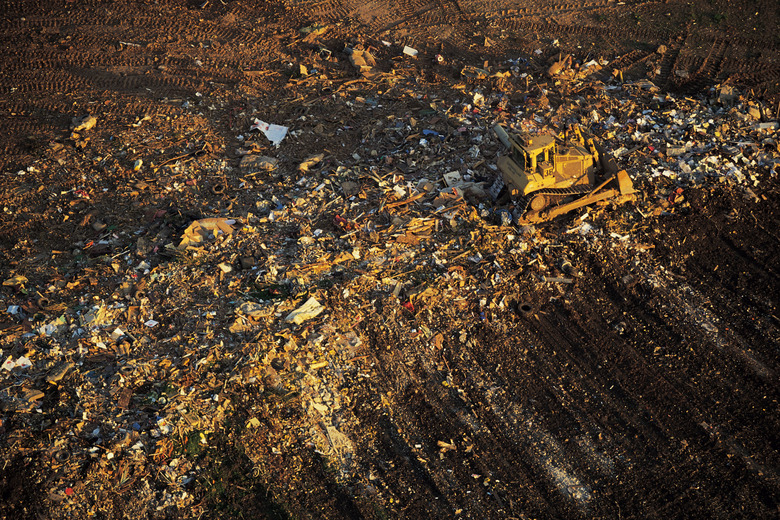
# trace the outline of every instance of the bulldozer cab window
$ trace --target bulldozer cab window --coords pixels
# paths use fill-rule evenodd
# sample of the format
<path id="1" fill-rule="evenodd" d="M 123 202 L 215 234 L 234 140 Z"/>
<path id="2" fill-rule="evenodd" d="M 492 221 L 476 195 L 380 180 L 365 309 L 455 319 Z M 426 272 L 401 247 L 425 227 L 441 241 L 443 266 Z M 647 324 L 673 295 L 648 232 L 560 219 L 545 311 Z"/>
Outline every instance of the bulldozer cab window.
<path id="1" fill-rule="evenodd" d="M 554 147 L 548 147 L 540 150 L 536 150 L 532 152 L 527 150 L 524 151 L 523 156 L 526 171 L 535 171 L 540 163 L 545 162 L 552 163 L 555 152 Z"/>
<path id="2" fill-rule="evenodd" d="M 526 152 L 524 155 L 525 163 L 525 167 L 526 171 L 532 172 L 535 170 L 537 162 L 537 158 L 536 154 L 532 154 L 531 152 Z"/>
<path id="3" fill-rule="evenodd" d="M 521 149 L 515 148 L 513 147 L 511 154 L 512 159 L 519 164 L 523 161 L 526 165 L 528 161 L 527 154 Z"/>
<path id="4" fill-rule="evenodd" d="M 547 154 L 547 150 L 543 150 L 535 153 L 530 153 L 530 152 L 526 154 L 526 169 L 529 171 L 535 172 L 539 164 L 544 161 L 548 160 Z"/>
<path id="5" fill-rule="evenodd" d="M 543 159 L 539 159 L 548 162 L 553 162 L 553 158 L 556 152 L 555 147 L 556 146 L 551 146 L 549 147 L 544 149 L 543 154 Z"/>

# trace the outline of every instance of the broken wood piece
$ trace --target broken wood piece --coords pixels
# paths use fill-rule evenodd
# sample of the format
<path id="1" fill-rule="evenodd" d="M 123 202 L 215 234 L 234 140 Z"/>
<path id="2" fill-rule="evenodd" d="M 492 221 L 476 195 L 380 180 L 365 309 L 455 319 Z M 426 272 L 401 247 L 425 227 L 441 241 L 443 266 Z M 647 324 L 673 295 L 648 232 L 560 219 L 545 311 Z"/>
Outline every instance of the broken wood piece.
<path id="1" fill-rule="evenodd" d="M 408 198 L 404 200 L 391 203 L 385 205 L 385 208 L 390 209 L 408 204 L 409 204 L 425 196 L 425 193 L 419 193 L 415 195 Z"/>

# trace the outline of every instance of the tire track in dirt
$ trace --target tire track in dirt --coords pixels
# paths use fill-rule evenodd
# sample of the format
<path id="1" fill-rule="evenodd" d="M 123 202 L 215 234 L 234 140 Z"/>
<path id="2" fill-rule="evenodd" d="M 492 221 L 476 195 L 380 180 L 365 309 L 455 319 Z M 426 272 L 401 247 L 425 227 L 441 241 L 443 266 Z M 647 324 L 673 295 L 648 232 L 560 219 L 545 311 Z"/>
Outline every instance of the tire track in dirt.
<path id="1" fill-rule="evenodd" d="M 524 510 L 549 518 L 554 510 L 547 498 L 548 493 L 556 500 L 555 491 L 539 488 L 534 483 L 539 476 L 544 482 L 544 470 L 522 454 L 517 445 L 529 446 L 526 420 L 506 410 L 511 409 L 500 388 L 494 385 L 478 363 L 473 365 L 466 349 L 457 348 L 458 363 L 469 363 L 468 377 L 472 383 L 464 394 L 447 383 L 450 378 L 439 366 L 443 361 L 436 355 L 437 361 L 410 345 L 404 350 L 407 363 L 389 360 L 395 355 L 379 353 L 378 360 L 387 371 L 383 383 L 376 382 L 384 392 L 398 392 L 398 399 L 386 409 L 393 421 L 386 426 L 390 431 L 385 435 L 400 436 L 393 444 L 403 446 L 403 453 L 418 453 L 426 462 L 422 467 L 411 461 L 404 462 L 393 452 L 380 453 L 380 458 L 402 464 L 397 471 L 406 474 L 417 474 L 419 479 L 436 485 L 422 485 L 416 489 L 433 489 L 434 499 L 442 497 L 445 491 L 451 497 L 450 502 L 429 510 L 435 518 L 446 518 L 452 514 L 452 507 L 469 504 L 469 509 L 476 507 L 474 514 L 491 516 L 491 507 L 479 505 L 477 498 L 484 498 L 500 509 L 517 515 Z M 460 448 L 437 460 L 436 444 L 438 440 L 455 442 Z M 397 368 L 413 364 L 415 373 L 398 372 Z M 472 442 L 474 457 L 462 452 L 468 442 Z M 394 487 L 392 479 L 384 485 Z M 464 494 L 463 484 L 469 491 Z"/>
<path id="2" fill-rule="evenodd" d="M 505 492 L 508 500 L 524 504 L 533 509 L 524 511 L 533 515 L 578 517 L 599 506 L 594 497 L 594 483 L 609 477 L 616 462 L 596 448 L 587 433 L 579 436 L 574 449 L 563 443 L 564 432 L 581 429 L 576 421 L 567 421 L 578 426 L 568 429 L 558 417 L 562 411 L 582 418 L 573 399 L 568 397 L 565 391 L 548 394 L 546 388 L 551 387 L 551 366 L 543 360 L 527 356 L 526 361 L 536 368 L 496 383 L 494 365 L 489 362 L 487 367 L 470 355 L 470 347 L 453 347 L 453 356 L 447 364 L 458 367 L 454 379 L 461 395 L 447 399 L 454 392 L 438 384 L 415 387 L 414 393 L 423 392 L 426 406 L 414 406 L 418 413 L 403 423 L 405 431 L 412 430 L 410 437 L 427 437 L 433 430 L 445 438 L 466 430 L 480 456 L 480 467 L 472 470 L 475 474 L 487 473 L 513 490 L 522 489 L 522 493 Z M 427 366 L 425 378 L 447 379 L 434 366 Z M 421 428 L 413 425 L 422 421 L 419 411 L 422 407 L 431 413 Z M 558 410 L 554 415 L 540 414 L 533 409 Z M 416 366 L 424 365 L 426 358 L 421 354 L 415 361 Z M 439 388 L 439 394 L 429 392 L 425 388 Z M 547 482 L 541 489 L 532 482 Z M 392 409 L 404 409 L 400 403 Z"/>
<path id="3" fill-rule="evenodd" d="M 510 32 L 520 35 L 532 35 L 536 38 L 557 38 L 565 36 L 587 39 L 605 40 L 611 39 L 615 36 L 613 28 L 582 25 L 562 25 L 555 23 L 537 22 L 532 19 L 527 19 L 523 17 L 502 18 L 501 26 Z M 670 38 L 668 32 L 662 29 L 636 28 L 627 28 L 624 37 L 629 37 L 635 41 L 665 41 Z"/>
<path id="4" fill-rule="evenodd" d="M 449 422 L 449 432 L 466 431 L 474 452 L 480 455 L 471 474 L 485 475 L 504 485 L 498 486 L 508 503 L 517 502 L 525 505 L 522 510 L 511 509 L 512 514 L 522 513 L 529 507 L 532 514 L 548 515 L 563 510 L 575 515 L 581 510 L 587 510 L 591 498 L 589 489 L 573 471 L 561 444 L 547 430 L 544 422 L 530 404 L 533 399 L 521 395 L 506 381 L 497 380 L 492 365 L 487 367 L 471 354 L 476 341 L 467 340 L 466 346 L 451 345 L 452 357 L 444 364 L 454 368 L 450 374 L 439 372 L 439 378 L 446 374 L 441 384 L 428 385 L 440 394 L 434 397 L 428 391 L 425 398 L 432 403 L 432 409 L 444 411 L 445 416 L 438 420 Z M 491 517 L 489 509 L 477 512 Z M 522 493 L 513 493 L 513 489 L 523 489 Z M 464 474 L 462 478 L 466 480 L 472 475 Z M 434 373 L 435 367 L 429 367 L 430 373 Z M 447 430 L 439 434 L 446 436 Z"/>
<path id="5" fill-rule="evenodd" d="M 540 451 L 531 449 L 546 471 L 547 478 L 562 497 L 575 504 L 580 513 L 610 509 L 600 499 L 619 474 L 629 473 L 638 457 L 636 443 L 625 441 L 641 432 L 641 444 L 654 438 L 655 429 L 646 425 L 646 420 L 635 412 L 636 403 L 631 400 L 627 402 L 625 393 L 620 389 L 616 402 L 607 389 L 619 386 L 615 380 L 604 380 L 597 369 L 589 363 L 583 364 L 572 352 L 582 355 L 584 350 L 576 347 L 559 323 L 552 323 L 548 317 L 542 317 L 529 326 L 532 335 L 527 338 L 521 333 L 516 336 L 528 346 L 524 364 L 530 367 L 530 372 L 507 372 L 512 361 L 509 352 L 501 358 L 505 361 L 493 370 L 506 377 L 505 388 L 514 388 L 515 399 L 521 399 L 537 410 L 525 423 L 529 426 L 533 423 L 545 425 L 543 429 L 534 433 L 524 432 L 520 434 L 534 438 L 534 444 L 548 447 Z M 516 414 L 517 404 L 508 404 L 508 408 Z M 623 439 L 618 435 L 622 428 L 627 432 Z M 496 410 L 496 414 L 507 415 L 506 411 Z M 549 453 L 558 453 L 551 459 Z M 572 514 L 562 511 L 557 514 Z"/>
<path id="6" fill-rule="evenodd" d="M 764 36 L 757 35 L 753 38 L 736 36 L 728 38 L 716 35 L 709 36 L 700 34 L 694 35 L 689 32 L 681 45 L 672 47 L 670 56 L 673 60 L 671 65 L 662 64 L 662 77 L 666 79 L 666 88 L 681 90 L 687 92 L 698 92 L 707 87 L 724 80 L 729 79 L 738 84 L 753 84 L 759 87 L 767 88 L 776 87 L 780 78 L 777 64 L 762 58 L 746 61 L 744 56 L 756 48 L 777 49 L 777 42 L 770 41 Z M 768 49 L 767 55 L 777 54 Z"/>
<path id="7" fill-rule="evenodd" d="M 679 371 L 672 365 L 670 375 L 653 376 L 653 380 L 668 380 L 687 407 L 695 411 L 694 418 L 698 428 L 711 436 L 712 422 L 721 424 L 746 425 L 737 436 L 722 439 L 727 448 L 723 468 L 728 468 L 728 457 L 739 455 L 747 468 L 762 467 L 766 469 L 778 466 L 776 456 L 771 456 L 763 462 L 758 462 L 768 454 L 775 453 L 770 445 L 757 444 L 749 451 L 736 439 L 747 437 L 750 443 L 757 439 L 776 439 L 777 418 L 766 411 L 762 412 L 755 410 L 755 402 L 747 395 L 766 394 L 777 397 L 777 389 L 756 378 L 756 371 L 760 375 L 766 368 L 756 364 L 755 359 L 744 362 L 746 353 L 739 346 L 744 343 L 738 338 L 730 337 L 720 340 L 720 348 L 733 353 L 724 357 L 719 349 L 708 350 L 690 349 L 691 343 L 705 346 L 710 332 L 698 323 L 703 319 L 712 319 L 702 310 L 707 303 L 701 301 L 695 306 L 690 303 L 701 299 L 692 291 L 686 290 L 683 296 L 675 296 L 674 285 L 669 280 L 656 298 L 657 304 L 650 305 L 658 317 L 653 320 L 646 314 L 647 305 L 638 300 L 636 305 L 625 309 L 626 314 L 636 319 L 630 321 L 630 327 L 639 332 L 649 323 L 656 321 L 659 327 L 671 328 L 670 333 L 674 330 L 692 331 L 705 341 L 685 339 L 691 333 L 682 333 L 680 354 L 689 358 L 685 366 L 696 365 L 697 358 L 712 366 L 705 373 L 713 376 L 694 374 L 675 374 Z M 777 479 L 773 476 L 761 479 L 761 472 L 747 474 L 734 470 L 735 478 L 754 478 L 767 489 L 777 488 Z M 617 300 L 623 308 L 634 298 L 618 295 Z M 672 420 L 672 426 L 689 420 L 683 415 Z M 674 336 L 670 336 L 667 340 L 654 343 L 675 344 Z M 731 360 L 736 359 L 744 361 L 735 367 Z M 773 475 L 774 471 L 768 470 L 763 475 Z M 668 409 L 674 411 L 674 403 L 670 403 Z M 661 405 L 658 409 L 663 410 L 667 406 Z"/>
<path id="8" fill-rule="evenodd" d="M 389 2 L 380 0 L 369 2 L 330 0 L 324 2 L 309 2 L 301 4 L 293 4 L 293 8 L 302 13 L 317 13 L 316 18 L 322 22 L 333 23 L 346 19 L 355 20 L 371 33 L 378 34 L 386 31 L 412 20 L 418 25 L 421 15 L 434 10 L 441 10 L 443 5 L 439 2 L 432 2 L 424 0 L 400 0 Z"/>
<path id="9" fill-rule="evenodd" d="M 600 352 L 601 344 L 594 341 L 591 333 L 566 319 L 566 313 L 557 311 L 539 320 L 540 337 L 544 344 L 558 346 L 547 360 L 547 371 L 559 379 L 557 387 L 561 393 L 569 394 L 567 407 L 577 422 L 567 429 L 572 432 L 583 431 L 591 438 L 597 438 L 609 447 L 605 452 L 610 460 L 620 461 L 616 469 L 621 478 L 644 483 L 651 489 L 663 483 L 665 471 L 657 471 L 655 459 L 660 456 L 665 460 L 673 458 L 674 452 L 668 433 L 670 425 L 662 413 L 648 405 L 647 401 L 655 396 L 647 394 L 654 389 L 647 386 L 637 389 L 636 368 L 630 359 L 607 357 L 603 359 L 591 358 L 589 352 Z M 607 482 L 602 490 L 617 493 L 612 482 Z M 556 363 L 565 367 L 567 371 L 556 374 Z M 599 417 L 604 417 L 604 424 L 594 431 L 593 424 L 599 424 Z M 619 355 L 626 356 L 620 349 Z"/>

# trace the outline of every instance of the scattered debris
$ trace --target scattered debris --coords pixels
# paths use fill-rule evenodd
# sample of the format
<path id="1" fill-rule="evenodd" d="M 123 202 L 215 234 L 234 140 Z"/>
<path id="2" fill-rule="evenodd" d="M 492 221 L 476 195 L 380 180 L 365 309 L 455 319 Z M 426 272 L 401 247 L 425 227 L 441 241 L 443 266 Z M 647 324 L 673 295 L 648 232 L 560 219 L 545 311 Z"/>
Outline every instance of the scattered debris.
<path id="1" fill-rule="evenodd" d="M 417 50 L 413 48 L 408 46 L 404 46 L 403 50 L 403 54 L 413 57 L 415 57 L 419 54 Z"/>
<path id="2" fill-rule="evenodd" d="M 241 170 L 247 173 L 261 171 L 271 171 L 277 169 L 279 162 L 277 158 L 265 156 L 247 155 L 242 158 L 239 166 Z"/>
<path id="3" fill-rule="evenodd" d="M 89 115 L 82 118 L 78 123 L 74 123 L 73 132 L 83 132 L 88 131 L 95 127 L 97 122 L 97 118 L 93 116 Z"/>

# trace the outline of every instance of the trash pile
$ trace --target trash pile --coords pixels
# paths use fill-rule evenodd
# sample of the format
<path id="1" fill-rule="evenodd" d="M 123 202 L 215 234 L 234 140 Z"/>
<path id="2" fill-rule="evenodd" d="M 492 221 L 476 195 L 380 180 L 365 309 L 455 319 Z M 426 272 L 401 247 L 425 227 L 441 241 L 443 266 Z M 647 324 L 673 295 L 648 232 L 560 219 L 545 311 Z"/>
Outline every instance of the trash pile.
<path id="1" fill-rule="evenodd" d="M 400 67 L 391 71 L 371 51 L 354 46 L 347 58 L 359 80 L 324 92 L 311 66 L 299 86 L 301 93 L 320 92 L 313 101 L 282 109 L 289 117 L 255 109 L 236 114 L 233 139 L 199 140 L 197 125 L 208 125 L 197 107 L 177 107 L 175 113 L 193 126 L 168 134 L 175 120 L 149 116 L 112 137 L 113 153 L 96 133 L 103 124 L 100 112 L 74 122 L 72 141 L 29 167 L 35 169 L 82 168 L 96 173 L 76 186 L 61 186 L 50 197 L 61 218 L 70 215 L 79 236 L 68 248 L 25 259 L 23 242 L 3 268 L 0 415 L 2 437 L 10 450 L 29 450 L 26 431 L 53 430 L 51 445 L 39 456 L 50 462 L 44 492 L 61 511 L 84 518 L 105 506 L 79 497 L 133 490 L 137 511 L 201 513 L 210 472 L 201 457 L 231 431 L 254 449 L 246 452 L 257 475 L 272 476 L 275 456 L 291 461 L 302 449 L 321 455 L 341 477 L 369 484 L 367 455 L 359 451 L 358 422 L 351 409 L 357 390 L 382 378 L 381 352 L 369 332 L 380 326 L 387 336 L 439 348 L 449 338 L 467 341 L 470 321 L 496 321 L 509 312 L 531 312 L 534 302 L 518 301 L 524 293 L 538 299 L 560 297 L 588 267 L 576 261 L 582 249 L 608 249 L 640 262 L 648 247 L 634 232 L 668 215 L 691 210 L 685 195 L 692 189 L 736 188 L 758 203 L 760 183 L 777 176 L 780 160 L 777 115 L 726 86 L 715 87 L 696 99 L 663 93 L 648 80 L 628 82 L 598 74 L 607 63 L 589 62 L 567 75 L 573 57 L 562 57 L 547 69 L 514 59 L 491 69 L 468 65 L 455 83 L 436 90 L 419 84 Z M 595 135 L 632 177 L 641 198 L 633 206 L 593 206 L 542 226 L 516 226 L 513 205 L 497 203 L 488 189 L 497 177 L 496 158 L 506 152 L 490 128 L 496 121 L 521 132 L 556 135 L 573 122 Z M 91 200 L 104 192 L 115 206 L 101 215 Z M 294 410 L 285 418 L 269 411 L 269 401 Z M 398 60 L 414 60 L 418 52 L 406 46 Z"/>

